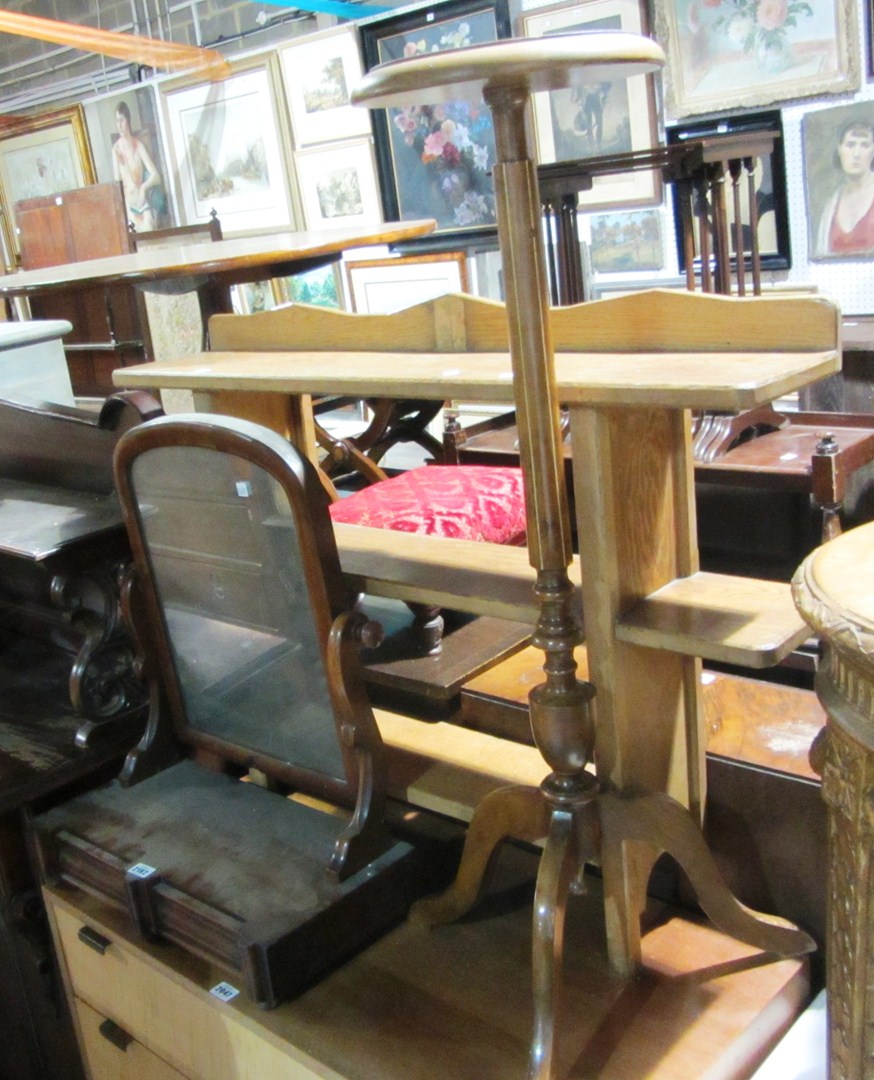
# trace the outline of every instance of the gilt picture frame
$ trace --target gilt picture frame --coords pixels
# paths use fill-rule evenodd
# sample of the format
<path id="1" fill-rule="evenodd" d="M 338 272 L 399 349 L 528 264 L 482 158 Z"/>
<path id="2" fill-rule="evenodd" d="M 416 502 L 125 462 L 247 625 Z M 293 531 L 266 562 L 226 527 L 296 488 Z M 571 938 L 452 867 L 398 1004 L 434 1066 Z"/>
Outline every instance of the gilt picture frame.
<path id="1" fill-rule="evenodd" d="M 161 85 L 170 147 L 174 162 L 177 203 L 183 224 L 208 221 L 213 208 L 219 214 L 224 236 L 295 226 L 288 166 L 289 133 L 278 108 L 275 56 L 242 66 L 220 81 L 192 83 L 182 80 Z"/>
<path id="2" fill-rule="evenodd" d="M 658 117 L 653 76 L 639 75 L 628 79 L 534 94 L 531 99 L 538 161 L 542 164 L 593 158 L 597 156 L 649 149 L 658 144 Z M 579 0 L 572 4 L 560 4 L 523 13 L 519 22 L 523 36 L 530 37 L 607 30 L 647 33 L 646 8 L 637 0 Z M 661 178 L 657 170 L 639 170 L 594 177 L 591 190 L 579 192 L 578 204 L 582 211 L 635 205 L 642 206 L 659 204 L 662 198 Z"/>
<path id="3" fill-rule="evenodd" d="M 81 105 L 74 105 L 14 120 L 5 126 L 0 134 L 0 195 L 4 211 L 3 224 L 5 250 L 8 262 L 14 259 L 18 249 L 13 205 L 20 200 L 49 195 L 76 189 L 95 182 L 94 167 Z"/>
<path id="4" fill-rule="evenodd" d="M 854 91 L 859 85 L 857 10 L 854 0 L 821 0 L 813 5 L 807 0 L 718 0 L 700 4 L 695 0 L 654 0 L 656 37 L 665 49 L 668 61 L 665 73 L 666 109 L 669 117 L 678 118 L 702 113 L 775 104 L 786 100 Z"/>
<path id="5" fill-rule="evenodd" d="M 431 106 L 421 105 L 373 111 L 373 124 L 381 198 L 385 220 L 436 219 L 435 233 L 416 244 L 428 247 L 450 244 L 461 235 L 472 241 L 496 236 L 494 189 L 490 173 L 495 160 L 494 130 L 490 111 L 481 98 Z M 449 3 L 420 5 L 358 23 L 365 70 L 391 60 L 510 37 L 510 25 L 507 0 L 453 0 Z"/>

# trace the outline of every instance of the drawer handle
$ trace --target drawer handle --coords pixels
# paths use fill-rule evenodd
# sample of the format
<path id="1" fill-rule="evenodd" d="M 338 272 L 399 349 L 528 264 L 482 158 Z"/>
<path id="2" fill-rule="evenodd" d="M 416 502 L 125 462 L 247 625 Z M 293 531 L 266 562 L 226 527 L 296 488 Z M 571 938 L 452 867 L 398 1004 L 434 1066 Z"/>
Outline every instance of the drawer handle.
<path id="1" fill-rule="evenodd" d="M 78 931 L 78 939 L 101 955 L 104 955 L 112 943 L 111 940 L 91 928 L 87 926 L 82 926 Z"/>
<path id="2" fill-rule="evenodd" d="M 134 1041 L 134 1037 L 127 1032 L 110 1019 L 106 1019 L 99 1026 L 99 1033 L 109 1042 L 122 1052 L 125 1052 L 129 1044 Z"/>

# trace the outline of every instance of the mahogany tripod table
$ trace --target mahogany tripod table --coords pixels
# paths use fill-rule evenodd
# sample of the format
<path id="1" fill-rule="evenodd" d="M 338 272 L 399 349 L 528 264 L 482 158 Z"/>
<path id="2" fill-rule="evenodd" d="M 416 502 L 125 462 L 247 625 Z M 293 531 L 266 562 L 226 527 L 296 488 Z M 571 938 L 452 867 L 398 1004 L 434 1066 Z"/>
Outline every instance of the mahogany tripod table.
<path id="1" fill-rule="evenodd" d="M 584 863 L 599 854 L 604 876 L 609 946 L 614 967 L 630 972 L 640 957 L 639 921 L 648 875 L 660 849 L 672 852 L 696 884 L 702 904 L 722 926 L 750 943 L 780 954 L 807 951 L 813 943 L 797 929 L 768 925 L 745 912 L 716 878 L 697 824 L 682 804 L 659 792 L 658 777 L 646 776 L 647 738 L 633 739 L 633 717 L 660 707 L 667 712 L 695 711 L 696 661 L 616 642 L 614 624 L 630 596 L 697 569 L 689 508 L 687 436 L 682 413 L 656 392 L 649 407 L 571 410 L 573 444 L 586 450 L 589 467 L 577 482 L 580 547 L 586 558 L 583 589 L 592 684 L 577 681 L 572 650 L 580 638 L 568 575 L 571 547 L 558 414 L 536 168 L 531 158 L 527 114 L 530 94 L 653 71 L 665 61 L 660 47 L 649 39 L 616 32 L 497 43 L 397 61 L 372 69 L 352 97 L 371 108 L 431 104 L 481 93 L 493 114 L 497 154 L 493 172 L 510 333 L 510 350 L 528 509 L 528 542 L 541 608 L 533 642 L 545 651 L 545 682 L 530 694 L 530 714 L 535 740 L 552 771 L 538 789 L 505 789 L 476 815 L 459 883 L 470 864 L 484 865 L 492 845 L 504 835 L 547 835 L 535 900 L 534 948 L 535 1022 L 529 1073 L 532 1079 L 551 1076 L 555 1043 L 563 922 L 568 892 L 580 887 Z M 455 916 L 470 900 L 462 885 L 426 910 L 433 919 Z M 644 508 L 637 521 L 622 521 L 630 505 Z M 636 499 L 622 498 L 623 483 L 638 488 Z M 584 769 L 594 750 L 598 779 Z M 650 462 L 640 462 L 634 448 L 643 445 Z M 592 702 L 596 687 L 599 718 L 594 722 Z"/>

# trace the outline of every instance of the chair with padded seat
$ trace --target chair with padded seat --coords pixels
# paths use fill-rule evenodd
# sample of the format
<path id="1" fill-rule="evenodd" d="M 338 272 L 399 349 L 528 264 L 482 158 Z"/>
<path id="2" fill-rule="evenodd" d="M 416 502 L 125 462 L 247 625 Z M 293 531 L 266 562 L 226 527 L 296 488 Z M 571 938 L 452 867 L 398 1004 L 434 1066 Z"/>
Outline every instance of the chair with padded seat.
<path id="1" fill-rule="evenodd" d="M 342 577 L 325 495 L 314 468 L 283 437 L 244 420 L 193 415 L 158 419 L 123 438 L 116 456 L 117 483 L 134 554 L 134 573 L 126 585 L 127 608 L 143 650 L 151 704 L 146 734 L 128 756 L 120 779 L 36 817 L 35 830 L 44 877 L 81 887 L 126 910 L 140 931 L 152 940 L 167 940 L 240 975 L 251 998 L 268 1007 L 297 994 L 325 971 L 403 918 L 416 893 L 428 887 L 428 867 L 417 847 L 390 834 L 385 822 L 385 765 L 381 738 L 363 687 L 357 652 L 362 641 L 374 641 L 374 629 L 355 608 Z"/>

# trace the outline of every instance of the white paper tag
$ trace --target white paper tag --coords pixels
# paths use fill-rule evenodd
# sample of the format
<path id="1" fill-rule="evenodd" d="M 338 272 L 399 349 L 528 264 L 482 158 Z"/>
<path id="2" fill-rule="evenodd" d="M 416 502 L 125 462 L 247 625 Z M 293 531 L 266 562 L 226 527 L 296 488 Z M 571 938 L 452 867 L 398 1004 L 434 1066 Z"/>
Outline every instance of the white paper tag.
<path id="1" fill-rule="evenodd" d="M 141 879 L 145 879 L 156 873 L 156 868 L 155 868 L 143 863 L 138 863 L 128 868 L 127 873 Z"/>
<path id="2" fill-rule="evenodd" d="M 239 994 L 240 990 L 225 982 L 221 982 L 210 990 L 210 994 L 218 998 L 223 1001 L 230 1001 Z"/>

